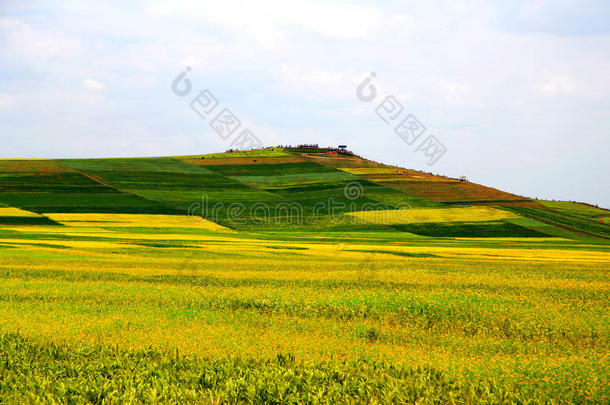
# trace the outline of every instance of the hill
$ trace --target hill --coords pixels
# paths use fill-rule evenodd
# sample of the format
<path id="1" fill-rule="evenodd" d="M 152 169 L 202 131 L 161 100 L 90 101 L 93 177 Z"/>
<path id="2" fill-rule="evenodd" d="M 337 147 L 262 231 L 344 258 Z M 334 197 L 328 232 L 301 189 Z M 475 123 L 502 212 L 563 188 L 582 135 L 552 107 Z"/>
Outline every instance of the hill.
<path id="1" fill-rule="evenodd" d="M 0 160 L 0 204 L 29 212 L 21 216 L 0 215 L 0 223 L 51 223 L 57 213 L 89 213 L 198 215 L 231 229 L 265 231 L 297 230 L 312 231 L 397 231 L 423 236 L 446 237 L 525 237 L 610 238 L 609 211 L 581 204 L 534 200 L 470 182 L 374 162 L 340 150 L 324 148 L 277 148 L 178 157 L 50 160 Z"/>

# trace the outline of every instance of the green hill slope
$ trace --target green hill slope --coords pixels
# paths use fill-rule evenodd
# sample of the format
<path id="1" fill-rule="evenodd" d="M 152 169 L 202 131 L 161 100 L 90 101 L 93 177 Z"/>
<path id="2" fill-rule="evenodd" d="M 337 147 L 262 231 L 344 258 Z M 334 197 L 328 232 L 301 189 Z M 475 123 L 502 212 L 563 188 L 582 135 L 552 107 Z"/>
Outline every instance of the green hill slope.
<path id="1" fill-rule="evenodd" d="M 537 201 L 466 181 L 386 165 L 329 149 L 268 148 L 261 150 L 180 157 L 48 160 L 0 160 L 0 204 L 39 214 L 38 219 L 0 216 L 0 223 L 51 221 L 44 217 L 45 213 L 106 213 L 187 214 L 201 216 L 233 229 L 254 231 L 281 230 L 405 232 L 422 236 L 445 237 L 519 237 L 610 238 L 609 212 L 582 204 Z M 471 210 L 472 207 L 488 207 L 483 210 Z"/>

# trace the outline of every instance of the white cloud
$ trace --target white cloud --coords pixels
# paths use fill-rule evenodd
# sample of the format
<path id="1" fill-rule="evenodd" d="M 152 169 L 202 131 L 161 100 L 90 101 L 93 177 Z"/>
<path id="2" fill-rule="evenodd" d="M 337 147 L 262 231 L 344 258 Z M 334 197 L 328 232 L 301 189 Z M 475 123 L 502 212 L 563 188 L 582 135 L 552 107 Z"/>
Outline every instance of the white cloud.
<path id="1" fill-rule="evenodd" d="M 201 21 L 214 24 L 237 33 L 243 33 L 268 47 L 274 47 L 280 31 L 288 29 L 300 29 L 316 33 L 324 37 L 338 39 L 366 39 L 375 35 L 382 25 L 383 14 L 374 7 L 352 4 L 315 1 L 301 1 L 263 0 L 255 2 L 247 2 L 235 0 L 226 0 L 222 2 L 212 1 L 182 0 L 184 1 L 158 2 L 147 10 L 154 17 L 168 17 L 176 19 Z"/>
<path id="2" fill-rule="evenodd" d="M 0 45 L 3 49 L 0 59 L 6 67 L 14 67 L 25 64 L 34 71 L 41 72 L 48 68 L 53 64 L 68 58 L 79 51 L 80 44 L 78 40 L 70 37 L 51 27 L 36 27 L 21 20 L 6 17 L 0 19 Z"/>
<path id="3" fill-rule="evenodd" d="M 12 96 L 10 94 L 4 93 L 0 93 L 0 109 L 5 109 L 14 106 L 16 103 L 16 99 Z"/>
<path id="4" fill-rule="evenodd" d="M 472 93 L 470 86 L 462 82 L 440 80 L 435 82 L 435 86 L 439 95 L 449 106 L 457 108 L 477 107 L 481 105 Z"/>
<path id="5" fill-rule="evenodd" d="M 535 86 L 538 91 L 545 95 L 552 96 L 564 96 L 573 94 L 577 92 L 581 87 L 575 80 L 568 76 L 555 76 L 547 79 L 542 82 L 537 83 Z"/>
<path id="6" fill-rule="evenodd" d="M 89 78 L 87 78 L 82 81 L 82 85 L 86 90 L 95 91 L 100 91 L 106 88 L 106 85 L 96 80 Z"/>
<path id="7" fill-rule="evenodd" d="M 356 74 L 353 70 L 349 69 L 342 70 L 325 68 L 316 65 L 294 64 L 281 64 L 281 82 L 283 90 L 307 100 L 324 100 L 328 101 L 332 100 L 352 98 L 354 94 L 358 82 L 355 80 Z"/>

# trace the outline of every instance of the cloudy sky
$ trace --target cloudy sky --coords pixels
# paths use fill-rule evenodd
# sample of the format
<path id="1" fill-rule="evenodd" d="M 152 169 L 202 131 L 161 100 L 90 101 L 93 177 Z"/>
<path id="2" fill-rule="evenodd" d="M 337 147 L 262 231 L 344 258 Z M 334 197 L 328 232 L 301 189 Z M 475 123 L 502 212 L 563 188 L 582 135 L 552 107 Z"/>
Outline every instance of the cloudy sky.
<path id="1" fill-rule="evenodd" d="M 191 109 L 190 101 L 205 88 L 219 101 L 219 108 L 227 108 L 266 145 L 312 143 L 323 145 L 344 144 L 362 156 L 387 163 L 453 176 L 467 175 L 470 180 L 530 197 L 586 201 L 610 207 L 610 2 L 601 0 L 493 1 L 279 1 L 106 1 L 102 2 L 2 0 L 0 4 L 0 158 L 33 157 L 61 158 L 177 155 L 215 152 L 227 149 L 232 139 L 222 139 L 209 126 L 212 117 L 202 118 Z M 384 122 L 376 113 L 377 106 L 391 95 L 404 108 L 397 120 L 412 113 L 427 129 L 414 145 L 406 144 L 394 131 L 397 121 Z M 433 166 L 417 144 L 432 134 L 447 150 Z M 172 80 L 188 66 L 192 92 L 178 97 L 171 89 Z M 374 71 L 375 100 L 365 103 L 356 96 L 356 87 Z"/>

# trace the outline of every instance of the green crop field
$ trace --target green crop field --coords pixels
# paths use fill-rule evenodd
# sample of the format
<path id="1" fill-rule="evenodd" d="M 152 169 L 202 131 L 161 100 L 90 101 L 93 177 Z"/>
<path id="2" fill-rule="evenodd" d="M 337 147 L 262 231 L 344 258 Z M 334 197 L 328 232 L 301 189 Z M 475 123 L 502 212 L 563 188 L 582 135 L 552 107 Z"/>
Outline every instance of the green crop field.
<path id="1" fill-rule="evenodd" d="M 610 403 L 610 211 L 584 204 L 534 200 L 476 184 L 386 165 L 329 150 L 276 148 L 192 156 L 126 159 L 0 160 L 0 402 L 5 403 L 346 403 L 508 403 L 530 404 Z"/>

